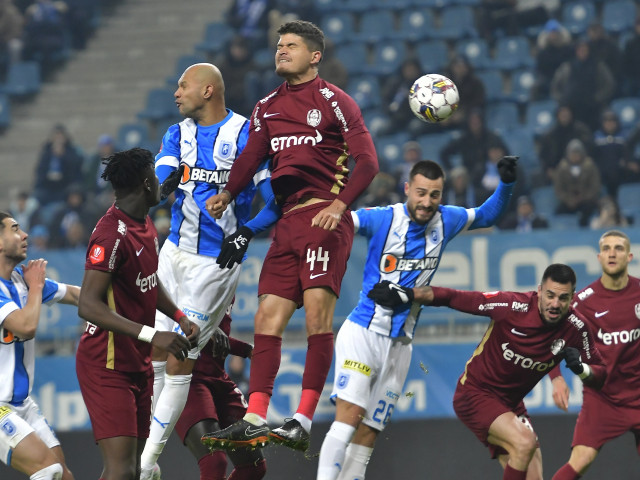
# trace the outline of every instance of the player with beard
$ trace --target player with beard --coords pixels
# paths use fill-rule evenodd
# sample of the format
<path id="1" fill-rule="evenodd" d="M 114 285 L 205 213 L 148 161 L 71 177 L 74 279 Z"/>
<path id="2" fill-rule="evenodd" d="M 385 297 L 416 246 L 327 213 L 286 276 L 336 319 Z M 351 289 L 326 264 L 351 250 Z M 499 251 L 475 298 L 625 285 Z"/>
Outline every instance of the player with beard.
<path id="1" fill-rule="evenodd" d="M 356 232 L 368 238 L 368 252 L 359 302 L 342 326 L 337 336 L 335 349 L 336 367 L 332 398 L 336 403 L 336 417 L 324 441 L 320 454 L 317 480 L 327 480 L 363 478 L 378 435 L 388 423 L 407 376 L 412 353 L 412 340 L 421 307 L 409 304 L 395 310 L 377 305 L 365 295 L 377 281 L 388 280 L 409 287 L 428 285 L 437 269 L 441 257 L 448 242 L 460 232 L 493 226 L 507 208 L 516 176 L 516 157 L 504 157 L 498 166 L 502 180 L 493 195 L 481 206 L 467 209 L 459 206 L 441 205 L 445 176 L 441 167 L 433 161 L 419 161 L 412 168 L 405 186 L 406 202 L 386 207 L 360 209 L 352 213 Z"/>
<path id="2" fill-rule="evenodd" d="M 466 364 L 457 384 L 453 404 L 457 416 L 489 450 L 493 458 L 497 458 L 504 469 L 503 480 L 542 480 L 542 458 L 538 441 L 523 400 L 536 384 L 564 358 L 571 371 L 579 376 L 585 386 L 597 389 L 601 388 L 606 378 L 606 369 L 585 318 L 571 307 L 576 281 L 575 273 L 568 265 L 553 264 L 545 268 L 538 290 L 524 293 L 503 291 L 485 292 L 463 291 L 439 287 L 408 288 L 389 282 L 380 282 L 367 295 L 381 305 L 400 309 L 417 304 L 449 307 L 462 312 L 491 317 L 491 321 L 481 341 Z"/>

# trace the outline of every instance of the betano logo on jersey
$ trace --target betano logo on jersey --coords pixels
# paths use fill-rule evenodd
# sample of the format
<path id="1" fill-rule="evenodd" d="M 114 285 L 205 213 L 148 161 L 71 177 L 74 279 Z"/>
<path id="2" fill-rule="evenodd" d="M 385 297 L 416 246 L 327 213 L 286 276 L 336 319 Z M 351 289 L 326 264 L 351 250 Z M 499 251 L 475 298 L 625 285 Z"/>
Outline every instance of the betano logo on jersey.
<path id="1" fill-rule="evenodd" d="M 184 169 L 181 181 L 182 185 L 190 181 L 199 182 L 203 182 L 213 184 L 226 184 L 229 178 L 230 170 L 212 170 L 196 167 L 191 167 L 185 164 L 184 165 Z"/>
<path id="2" fill-rule="evenodd" d="M 382 273 L 391 273 L 395 271 L 406 271 L 427 270 L 436 269 L 438 262 L 438 257 L 426 257 L 419 259 L 412 259 L 400 258 L 392 254 L 387 253 L 382 255 L 379 268 Z"/>

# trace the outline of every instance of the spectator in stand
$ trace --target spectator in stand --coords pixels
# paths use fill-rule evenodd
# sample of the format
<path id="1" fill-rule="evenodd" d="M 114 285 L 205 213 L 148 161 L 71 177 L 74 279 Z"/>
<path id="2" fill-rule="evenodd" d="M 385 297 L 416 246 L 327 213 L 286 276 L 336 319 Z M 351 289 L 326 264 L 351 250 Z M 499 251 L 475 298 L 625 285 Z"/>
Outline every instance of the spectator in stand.
<path id="1" fill-rule="evenodd" d="M 320 68 L 323 78 L 342 89 L 346 89 L 349 77 L 349 73 L 348 70 L 344 64 L 335 54 L 335 44 L 328 39 L 325 42 L 325 54 L 321 63 Z"/>
<path id="2" fill-rule="evenodd" d="M 226 14 L 226 22 L 231 26 L 243 37 L 250 41 L 252 48 L 263 48 L 267 43 L 267 31 L 269 27 L 268 12 L 272 9 L 274 4 L 272 0 L 234 0 Z M 225 73 L 229 70 L 225 70 Z"/>
<path id="3" fill-rule="evenodd" d="M 571 33 L 556 19 L 552 19 L 547 22 L 537 38 L 537 54 L 535 57 L 535 83 L 533 93 L 535 99 L 545 99 L 549 97 L 551 82 L 555 73 L 562 63 L 570 59 L 572 55 L 573 51 L 571 44 Z"/>
<path id="4" fill-rule="evenodd" d="M 535 211 L 535 207 L 531 199 L 524 195 L 517 198 L 517 208 L 516 212 L 509 213 L 505 217 L 499 224 L 500 230 L 513 230 L 519 233 L 526 233 L 536 229 L 545 229 L 549 227 L 548 222 L 544 217 L 540 215 Z"/>
<path id="5" fill-rule="evenodd" d="M 53 209 L 65 201 L 67 189 L 70 185 L 82 182 L 82 168 L 83 160 L 76 149 L 64 125 L 59 124 L 54 126 L 48 139 L 43 146 L 40 155 L 35 174 L 35 179 L 34 195 L 44 209 L 50 204 Z M 48 218 L 43 212 L 43 218 Z"/>
<path id="6" fill-rule="evenodd" d="M 640 95 L 640 15 L 635 21 L 633 35 L 625 43 L 623 51 L 623 75 L 623 95 L 636 96 Z"/>
<path id="7" fill-rule="evenodd" d="M 24 59 L 39 61 L 46 73 L 55 65 L 57 55 L 66 45 L 68 4 L 60 0 L 36 0 L 25 10 L 24 47 Z"/>
<path id="8" fill-rule="evenodd" d="M 603 109 L 609 102 L 613 96 L 616 88 L 616 81 L 609 67 L 592 53 L 588 41 L 581 39 L 576 44 L 574 57 L 562 64 L 554 74 L 551 85 L 551 96 L 560 103 L 567 104 L 572 108 L 575 118 L 587 124 L 592 130 L 597 128 L 597 123 Z"/>
<path id="9" fill-rule="evenodd" d="M 457 205 L 466 208 L 472 208 L 482 203 L 471 180 L 467 168 L 463 166 L 456 166 L 449 173 L 446 185 L 443 204 L 450 205 Z"/>
<path id="10" fill-rule="evenodd" d="M 603 185 L 605 186 L 609 195 L 615 197 L 617 193 L 618 187 L 624 180 L 626 174 L 625 163 L 625 139 L 617 114 L 611 110 L 606 110 L 602 116 L 601 125 L 594 135 L 595 148 L 594 159 L 599 170 Z"/>
<path id="11" fill-rule="evenodd" d="M 404 191 L 404 186 L 409 176 L 411 170 L 415 164 L 423 159 L 423 154 L 421 144 L 415 141 L 409 140 L 403 146 L 403 162 L 393 170 L 393 174 L 397 182 L 396 191 L 399 193 Z M 472 205 L 476 206 L 477 204 Z"/>
<path id="12" fill-rule="evenodd" d="M 553 174 L 564 154 L 569 141 L 575 138 L 580 140 L 586 147 L 588 151 L 592 151 L 592 145 L 593 137 L 591 129 L 581 121 L 575 119 L 572 108 L 567 105 L 560 105 L 556 111 L 556 122 L 548 131 L 544 133 L 540 140 L 539 158 L 543 173 L 543 185 L 553 181 Z"/>
<path id="13" fill-rule="evenodd" d="M 601 23 L 595 22 L 590 25 L 587 30 L 587 41 L 592 56 L 606 64 L 617 83 L 616 88 L 621 89 L 618 79 L 622 77 L 622 51 L 617 41 L 608 35 Z"/>
<path id="14" fill-rule="evenodd" d="M 49 249 L 49 238 L 50 236 L 48 228 L 44 225 L 38 224 L 32 227 L 29 234 L 29 249 L 32 255 L 36 258 L 40 253 L 45 251 Z"/>
<path id="15" fill-rule="evenodd" d="M 487 153 L 484 162 L 479 163 L 472 175 L 472 181 L 481 203 L 489 198 L 495 190 L 500 182 L 500 176 L 498 168 L 498 164 L 503 157 L 510 155 L 509 151 L 503 141 L 498 138 L 492 138 L 487 145 Z M 525 180 L 521 180 L 514 185 L 513 190 L 513 196 L 517 198 L 527 193 L 527 185 Z M 515 167 L 517 172 L 518 178 L 525 179 L 527 178 L 520 166 L 516 164 Z M 506 212 L 513 212 L 516 208 L 514 204 L 510 203 L 507 208 Z"/>
<path id="16" fill-rule="evenodd" d="M 556 196 L 559 202 L 556 213 L 561 214 L 570 213 L 579 215 L 579 226 L 588 226 L 591 217 L 597 209 L 601 190 L 601 181 L 598 169 L 592 158 L 588 156 L 583 143 L 577 139 L 572 139 L 566 149 L 566 156 L 560 163 L 554 175 L 554 187 Z"/>
<path id="17" fill-rule="evenodd" d="M 32 196 L 28 192 L 23 190 L 18 192 L 11 197 L 9 212 L 24 231 L 30 231 L 32 235 L 31 226 L 38 223 L 39 215 L 39 202 Z"/>
<path id="18" fill-rule="evenodd" d="M 376 176 L 371 182 L 364 195 L 360 198 L 356 204 L 356 208 L 373 207 L 383 207 L 401 202 L 401 197 L 396 191 L 396 179 L 388 173 L 380 172 Z"/>
<path id="19" fill-rule="evenodd" d="M 67 190 L 66 201 L 59 209 L 55 211 L 51 219 L 48 223 L 51 234 L 50 244 L 52 248 L 71 248 L 82 244 L 86 245 L 89 240 L 89 231 L 82 226 L 86 225 L 91 231 L 100 215 L 93 210 L 92 204 L 86 201 L 86 196 L 80 184 L 73 184 Z"/>
<path id="20" fill-rule="evenodd" d="M 460 155 L 463 164 L 467 169 L 471 175 L 472 179 L 476 179 L 476 171 L 484 166 L 487 157 L 490 144 L 502 144 L 505 151 L 508 150 L 505 143 L 499 135 L 489 130 L 486 126 L 482 110 L 474 109 L 467 114 L 465 127 L 462 133 L 459 137 L 452 139 L 449 143 L 444 146 L 440 152 L 440 159 L 444 167 L 448 170 L 452 168 L 452 157 Z"/>
<path id="21" fill-rule="evenodd" d="M 528 27 L 544 24 L 550 17 L 555 15 L 560 6 L 560 0 L 482 0 L 482 6 L 479 10 L 479 24 L 481 35 L 489 41 L 493 41 L 497 31 L 502 35 L 514 36 L 521 34 Z"/>
<path id="22" fill-rule="evenodd" d="M 400 131 L 409 131 L 412 135 L 417 135 L 425 132 L 425 124 L 414 115 L 409 107 L 408 98 L 408 93 L 410 88 L 414 81 L 422 75 L 422 69 L 417 59 L 413 58 L 409 58 L 403 62 L 399 75 L 394 74 L 390 75 L 383 81 L 381 89 L 381 95 L 383 107 L 388 118 L 389 118 L 388 127 L 380 131 L 381 134 L 388 134 Z"/>
<path id="23" fill-rule="evenodd" d="M 4 79 L 5 70 L 11 62 L 17 61 L 21 59 L 23 44 L 22 40 L 24 19 L 22 14 L 18 8 L 14 5 L 12 0 L 0 0 L 0 80 Z"/>
<path id="24" fill-rule="evenodd" d="M 465 56 L 460 55 L 453 58 L 445 72 L 445 76 L 449 78 L 456 84 L 460 97 L 461 101 L 458 108 L 448 120 L 444 126 L 450 128 L 461 128 L 466 122 L 470 111 L 475 110 L 484 112 L 486 101 L 486 96 L 485 87 L 483 83 L 477 75 L 475 75 L 474 68 Z"/>
<path id="25" fill-rule="evenodd" d="M 106 211 L 113 203 L 114 199 L 113 190 L 110 183 L 105 181 L 101 176 L 104 171 L 105 166 L 102 162 L 102 160 L 114 154 L 117 149 L 113 137 L 107 134 L 104 134 L 99 137 L 96 151 L 83 163 L 84 190 L 88 196 L 88 200 L 95 204 L 98 211 Z"/>
<path id="26" fill-rule="evenodd" d="M 229 355 L 227 362 L 227 373 L 231 379 L 236 385 L 241 392 L 245 395 L 247 395 L 249 391 L 249 379 L 247 375 L 246 360 L 244 357 L 233 355 Z"/>
<path id="27" fill-rule="evenodd" d="M 622 227 L 627 227 L 630 222 L 621 212 L 615 198 L 609 195 L 605 195 L 598 201 L 598 212 L 591 220 L 589 225 L 591 229 L 606 229 Z"/>
<path id="28" fill-rule="evenodd" d="M 233 106 L 233 110 L 249 118 L 255 104 L 260 98 L 247 98 L 247 92 L 245 86 L 245 78 L 248 73 L 256 71 L 258 68 L 253 58 L 253 51 L 248 40 L 240 35 L 236 35 L 231 41 L 223 54 L 212 62 L 218 66 L 221 72 L 225 72 L 224 86 L 225 88 L 225 97 L 228 104 Z"/>
<path id="29" fill-rule="evenodd" d="M 640 182 L 640 148 L 638 148 L 640 145 L 640 121 L 632 130 L 627 137 L 625 145 L 625 162 L 624 166 L 625 170 L 624 183 L 636 182 Z"/>

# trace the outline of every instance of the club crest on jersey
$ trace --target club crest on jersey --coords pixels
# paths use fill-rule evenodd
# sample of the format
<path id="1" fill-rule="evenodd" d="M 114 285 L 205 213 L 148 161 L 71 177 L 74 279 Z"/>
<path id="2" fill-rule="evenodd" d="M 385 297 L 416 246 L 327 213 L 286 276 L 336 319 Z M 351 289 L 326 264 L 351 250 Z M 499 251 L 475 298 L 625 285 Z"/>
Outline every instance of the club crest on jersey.
<path id="1" fill-rule="evenodd" d="M 7 418 L 0 424 L 0 428 L 8 437 L 12 437 L 16 432 L 17 429 L 14 423 L 8 418 Z"/>
<path id="2" fill-rule="evenodd" d="M 553 341 L 550 349 L 553 355 L 557 355 L 564 349 L 565 345 L 565 340 L 563 339 L 557 339 Z"/>
<path id="3" fill-rule="evenodd" d="M 347 386 L 349 379 L 350 376 L 347 374 L 341 373 L 338 378 L 336 383 L 338 389 L 343 389 Z"/>
<path id="4" fill-rule="evenodd" d="M 104 255 L 105 251 L 103 247 L 99 245 L 95 245 L 93 248 L 89 257 L 89 259 L 93 265 L 94 264 L 101 263 L 104 259 Z"/>
<path id="5" fill-rule="evenodd" d="M 399 258 L 392 254 L 383 254 L 380 261 L 379 268 L 382 273 L 390 273 L 396 271 L 404 271 L 427 270 L 436 269 L 438 262 L 438 257 L 426 257 L 419 259 L 411 259 Z"/>
<path id="6" fill-rule="evenodd" d="M 218 154 L 221 158 L 222 159 L 226 159 L 230 157 L 232 150 L 232 145 L 230 142 L 224 141 L 222 141 L 218 149 Z"/>
<path id="7" fill-rule="evenodd" d="M 430 235 L 432 242 L 437 243 L 438 241 L 438 231 L 439 230 L 435 229 L 430 232 Z"/>
<path id="8" fill-rule="evenodd" d="M 308 111 L 307 116 L 307 124 L 312 127 L 314 128 L 318 126 L 320 124 L 322 116 L 320 110 L 316 109 L 313 109 Z"/>
<path id="9" fill-rule="evenodd" d="M 635 305 L 635 312 L 636 316 L 640 321 L 640 303 L 639 303 Z"/>

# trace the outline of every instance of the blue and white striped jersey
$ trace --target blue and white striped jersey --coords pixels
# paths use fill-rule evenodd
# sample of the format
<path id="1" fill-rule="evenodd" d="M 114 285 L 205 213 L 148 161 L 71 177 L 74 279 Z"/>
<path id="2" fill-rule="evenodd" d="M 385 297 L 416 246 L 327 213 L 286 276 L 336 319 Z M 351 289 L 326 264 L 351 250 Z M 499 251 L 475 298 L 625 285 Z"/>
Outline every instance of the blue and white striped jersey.
<path id="1" fill-rule="evenodd" d="M 228 207 L 220 220 L 215 220 L 206 210 L 205 203 L 208 198 L 222 190 L 227 182 L 232 164 L 245 147 L 249 133 L 249 121 L 244 117 L 227 109 L 228 114 L 223 121 L 211 126 L 199 126 L 190 118 L 169 127 L 163 138 L 161 150 L 156 156 L 156 173 L 161 182 L 182 163 L 185 167 L 183 177 L 175 194 L 176 200 L 172 207 L 171 231 L 168 239 L 185 251 L 215 257 L 219 254 L 222 241 L 224 237 L 234 232 L 250 219 L 251 206 L 258 184 L 271 177 L 267 162 L 263 163 L 256 173 L 254 179 Z"/>
<path id="2" fill-rule="evenodd" d="M 406 204 L 400 203 L 386 207 L 366 208 L 352 212 L 356 232 L 368 238 L 368 250 L 359 302 L 347 319 L 384 336 L 413 338 L 414 333 L 422 306 L 416 303 L 391 309 L 377 304 L 366 296 L 375 283 L 386 280 L 408 287 L 428 285 L 438 267 L 441 257 L 448 242 L 461 231 L 491 226 L 506 210 L 513 186 L 501 183 L 497 190 L 482 206 L 469 209 L 457 206 L 442 205 L 431 220 L 425 226 L 411 221 Z"/>
<path id="3" fill-rule="evenodd" d="M 14 405 L 20 405 L 30 393 L 33 385 L 35 361 L 35 348 L 34 339 L 19 341 L 9 344 L 0 343 L 0 401 Z M 16 310 L 23 308 L 27 300 L 28 288 L 23 276 L 21 267 L 17 267 L 13 270 L 10 281 L 0 278 L 0 326 L 2 326 L 7 316 Z M 42 295 L 42 303 L 54 303 L 62 299 L 66 293 L 66 284 L 60 284 L 50 279 L 46 279 Z"/>

